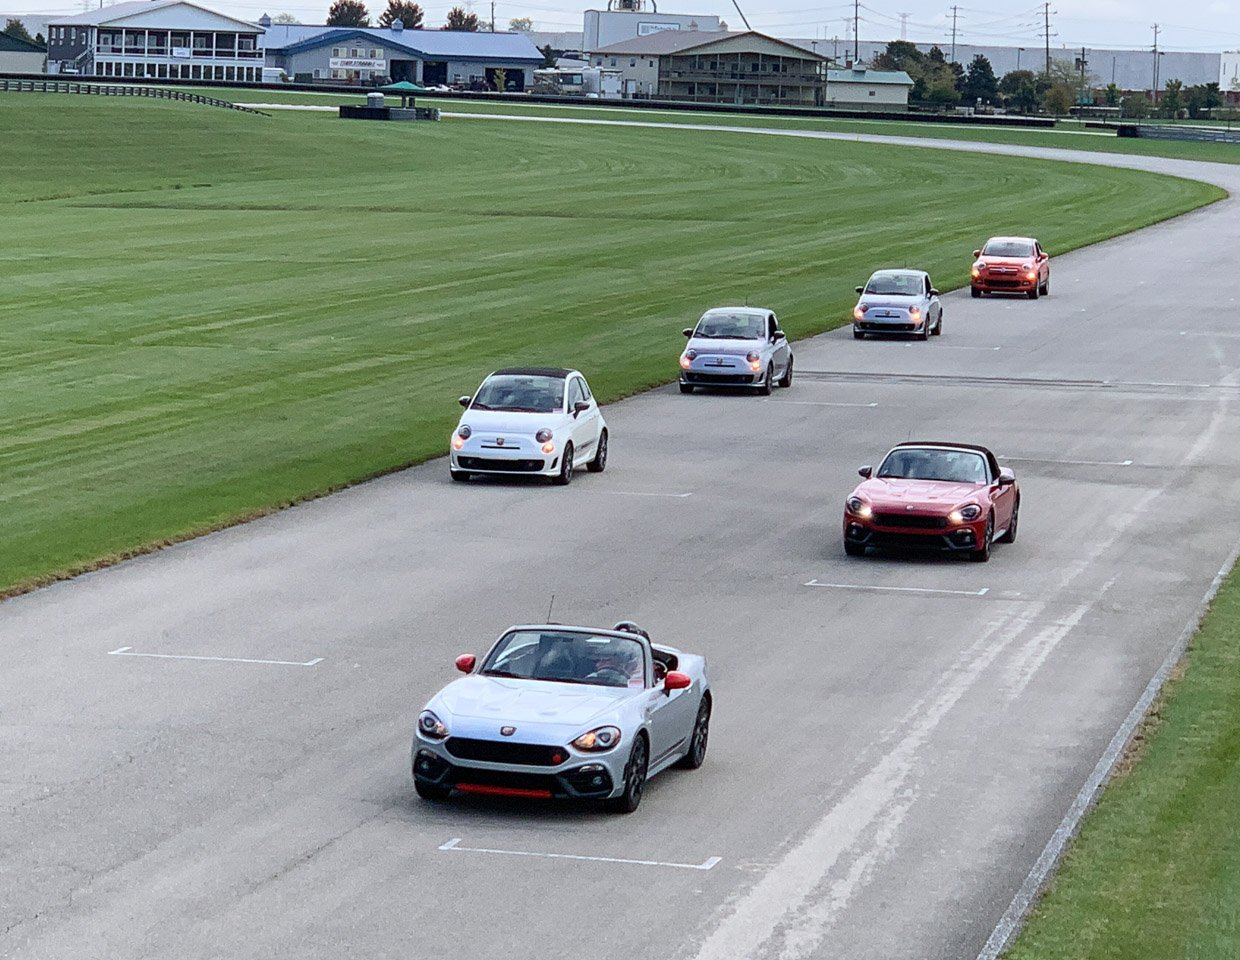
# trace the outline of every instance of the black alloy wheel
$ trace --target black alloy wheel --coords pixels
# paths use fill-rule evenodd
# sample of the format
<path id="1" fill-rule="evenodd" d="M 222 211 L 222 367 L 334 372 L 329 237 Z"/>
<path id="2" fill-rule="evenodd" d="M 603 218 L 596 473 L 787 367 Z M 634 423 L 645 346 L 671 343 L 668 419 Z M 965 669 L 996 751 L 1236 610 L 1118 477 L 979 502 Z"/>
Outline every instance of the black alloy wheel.
<path id="1" fill-rule="evenodd" d="M 625 768 L 625 780 L 624 791 L 620 796 L 604 801 L 609 811 L 619 813 L 631 813 L 637 810 L 644 792 L 648 767 L 648 750 L 645 738 L 639 735 L 632 749 L 629 760 Z"/>
<path id="2" fill-rule="evenodd" d="M 439 801 L 446 800 L 449 796 L 451 792 L 451 788 L 425 782 L 415 778 L 414 783 L 416 793 L 423 799 L 433 801 Z"/>
<path id="3" fill-rule="evenodd" d="M 701 767 L 705 759 L 708 744 L 711 707 L 710 699 L 704 695 L 698 709 L 692 733 L 688 752 L 675 764 L 682 769 L 695 770 Z"/>
<path id="4" fill-rule="evenodd" d="M 994 531 L 994 518 L 992 513 L 988 518 L 984 536 L 983 543 L 979 549 L 969 553 L 969 559 L 975 562 L 988 562 L 990 558 Z"/>
<path id="5" fill-rule="evenodd" d="M 941 336 L 942 332 L 943 314 L 942 310 L 940 310 L 940 314 L 932 333 L 937 336 Z"/>
<path id="6" fill-rule="evenodd" d="M 767 396 L 771 395 L 774 378 L 774 374 L 773 361 L 767 367 L 765 377 L 762 384 L 758 389 L 758 393 L 763 396 Z"/>
<path id="7" fill-rule="evenodd" d="M 1008 544 L 1016 542 L 1019 517 L 1020 502 L 1017 498 L 1007 529 L 1004 534 L 1000 537 L 998 542 Z"/>
<path id="8" fill-rule="evenodd" d="M 788 359 L 787 367 L 783 375 L 777 383 L 782 388 L 787 388 L 791 387 L 793 379 L 793 366 L 794 360 L 791 354 Z"/>
<path id="9" fill-rule="evenodd" d="M 594 458 L 587 463 L 587 471 L 595 473 L 600 473 L 604 471 L 606 467 L 608 454 L 608 431 L 605 429 L 601 432 Z"/>
<path id="10" fill-rule="evenodd" d="M 573 478 L 574 468 L 574 447 L 570 440 L 566 445 L 563 451 L 560 470 L 552 479 L 553 484 L 562 486 L 570 484 Z"/>

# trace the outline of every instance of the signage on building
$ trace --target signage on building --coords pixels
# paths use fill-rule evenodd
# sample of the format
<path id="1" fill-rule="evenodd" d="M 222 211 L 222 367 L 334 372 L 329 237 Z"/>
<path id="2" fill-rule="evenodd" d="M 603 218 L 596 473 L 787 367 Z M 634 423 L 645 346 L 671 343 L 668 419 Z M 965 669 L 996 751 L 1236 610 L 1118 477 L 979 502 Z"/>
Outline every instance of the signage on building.
<path id="1" fill-rule="evenodd" d="M 171 56 L 175 58 L 191 58 L 191 49 L 187 47 L 171 47 Z"/>
<path id="2" fill-rule="evenodd" d="M 680 29 L 680 24 L 674 23 L 638 22 L 638 36 L 647 36 L 659 32 L 671 30 L 675 31 Z"/>
<path id="3" fill-rule="evenodd" d="M 329 65 L 330 69 L 363 70 L 382 72 L 387 70 L 387 60 L 379 59 L 351 58 L 329 58 Z"/>

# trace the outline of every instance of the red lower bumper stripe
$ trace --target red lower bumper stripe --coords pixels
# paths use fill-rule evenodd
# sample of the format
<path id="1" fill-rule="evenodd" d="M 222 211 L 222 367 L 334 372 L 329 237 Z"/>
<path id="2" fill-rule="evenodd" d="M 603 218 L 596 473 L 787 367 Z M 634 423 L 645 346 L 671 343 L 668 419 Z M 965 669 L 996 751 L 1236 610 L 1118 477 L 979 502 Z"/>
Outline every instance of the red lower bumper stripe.
<path id="1" fill-rule="evenodd" d="M 474 784 L 457 784 L 456 789 L 463 793 L 530 798 L 552 798 L 551 790 L 530 789 Z"/>

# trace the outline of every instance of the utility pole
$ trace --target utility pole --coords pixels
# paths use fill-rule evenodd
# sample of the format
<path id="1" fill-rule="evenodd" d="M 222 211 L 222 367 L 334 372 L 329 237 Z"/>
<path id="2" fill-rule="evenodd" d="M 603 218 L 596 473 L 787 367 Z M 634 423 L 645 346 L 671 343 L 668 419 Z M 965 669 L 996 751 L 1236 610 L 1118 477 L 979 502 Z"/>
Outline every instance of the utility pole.
<path id="1" fill-rule="evenodd" d="M 957 30 L 958 6 L 954 5 L 951 8 L 952 14 L 951 47 L 950 62 L 956 62 L 956 46 Z"/>
<path id="2" fill-rule="evenodd" d="M 910 13 L 898 13 L 901 23 L 900 36 L 901 40 L 907 40 L 907 28 L 908 20 L 911 15 Z"/>
<path id="3" fill-rule="evenodd" d="M 491 0 L 491 19 L 490 17 L 491 24 L 491 32 L 494 33 L 495 31 L 495 4 L 494 0 Z"/>
<path id="4" fill-rule="evenodd" d="M 1049 20 L 1051 3 L 1047 0 L 1043 3 L 1044 13 L 1044 29 L 1045 51 L 1045 71 L 1048 78 L 1051 70 L 1050 37 L 1051 33 Z"/>
<path id="5" fill-rule="evenodd" d="M 854 23 L 853 27 L 854 41 L 854 55 L 853 59 L 854 65 L 859 61 L 859 14 L 860 0 L 854 0 Z"/>
<path id="6" fill-rule="evenodd" d="M 1160 25 L 1156 23 L 1152 26 L 1154 38 L 1153 47 L 1153 68 L 1152 91 L 1152 100 L 1155 106 L 1157 105 L 1158 93 L 1158 72 L 1159 62 L 1158 39 L 1160 31 Z"/>

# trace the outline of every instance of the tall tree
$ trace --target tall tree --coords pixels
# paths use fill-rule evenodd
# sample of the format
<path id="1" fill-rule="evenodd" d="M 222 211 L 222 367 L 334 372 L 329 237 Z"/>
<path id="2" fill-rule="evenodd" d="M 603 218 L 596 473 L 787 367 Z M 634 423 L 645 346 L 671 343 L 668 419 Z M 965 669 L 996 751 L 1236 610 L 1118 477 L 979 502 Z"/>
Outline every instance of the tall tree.
<path id="1" fill-rule="evenodd" d="M 46 47 L 46 40 L 41 32 L 37 32 L 34 38 L 34 42 L 39 45 Z"/>
<path id="2" fill-rule="evenodd" d="M 29 42 L 34 42 L 34 38 L 28 31 L 21 20 L 16 18 L 9 18 L 3 32 L 17 38 L 25 40 Z"/>
<path id="3" fill-rule="evenodd" d="M 380 16 L 378 22 L 381 27 L 390 27 L 394 21 L 400 20 L 405 29 L 423 29 L 424 11 L 419 4 L 410 0 L 388 0 L 387 7 Z"/>
<path id="4" fill-rule="evenodd" d="M 1033 71 L 1023 69 L 1009 72 L 999 81 L 998 91 L 1007 107 L 1021 113 L 1033 113 L 1039 105 L 1039 92 L 1038 79 Z"/>
<path id="5" fill-rule="evenodd" d="M 276 15 L 272 18 L 272 22 L 276 24 L 299 24 L 300 22 L 296 17 L 291 14 L 286 12 L 283 12 Z"/>
<path id="6" fill-rule="evenodd" d="M 1183 84 L 1181 80 L 1176 79 L 1167 81 L 1160 103 L 1162 113 L 1167 117 L 1175 119 L 1184 107 Z"/>
<path id="7" fill-rule="evenodd" d="M 462 7 L 452 7 L 447 15 L 446 22 L 441 29 L 447 31 L 472 32 L 478 32 L 480 28 L 479 17 L 473 13 L 467 13 Z"/>
<path id="8" fill-rule="evenodd" d="M 529 32 L 533 30 L 533 22 L 531 18 L 527 17 L 518 17 L 510 19 L 509 24 L 509 30 L 513 32 Z"/>
<path id="9" fill-rule="evenodd" d="M 884 52 L 874 57 L 871 64 L 872 68 L 878 70 L 902 71 L 910 72 L 924 64 L 926 57 L 913 43 L 906 41 L 891 41 Z"/>
<path id="10" fill-rule="evenodd" d="M 329 10 L 325 25 L 334 26 L 368 27 L 370 23 L 369 13 L 364 3 L 359 0 L 334 0 Z"/>
<path id="11" fill-rule="evenodd" d="M 543 67 L 550 68 L 554 67 L 557 58 L 556 53 L 550 44 L 546 44 L 538 50 L 544 57 Z"/>
<path id="12" fill-rule="evenodd" d="M 990 103 L 996 98 L 998 91 L 998 82 L 995 76 L 991 63 L 985 55 L 978 54 L 973 59 L 967 69 L 964 85 L 964 96 L 968 103 L 975 103 L 978 99 L 985 103 Z"/>

